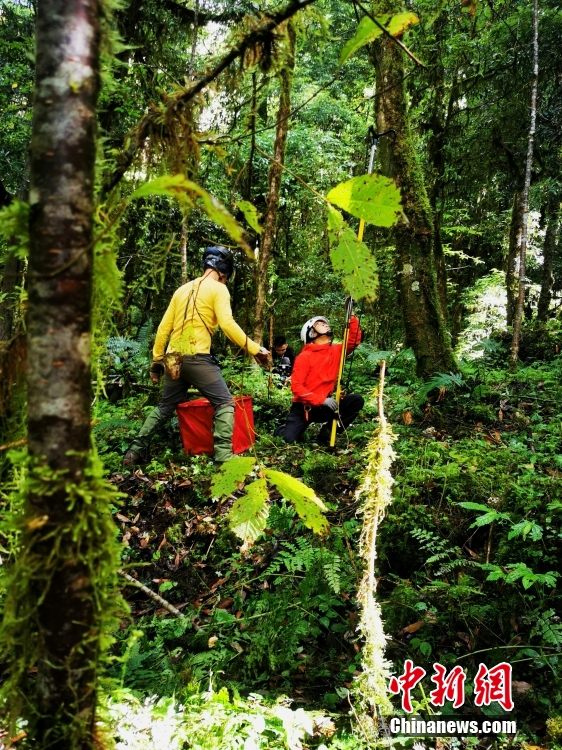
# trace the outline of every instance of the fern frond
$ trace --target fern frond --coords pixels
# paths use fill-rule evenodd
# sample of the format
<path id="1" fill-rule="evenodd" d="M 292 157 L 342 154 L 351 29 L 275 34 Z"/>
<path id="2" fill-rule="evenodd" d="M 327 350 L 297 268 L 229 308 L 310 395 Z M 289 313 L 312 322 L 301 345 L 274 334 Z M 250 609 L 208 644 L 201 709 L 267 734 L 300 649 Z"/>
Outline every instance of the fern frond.
<path id="1" fill-rule="evenodd" d="M 339 555 L 335 554 L 323 564 L 322 569 L 327 582 L 331 589 L 335 594 L 339 594 L 341 590 L 341 571 L 342 561 Z"/>
<path id="2" fill-rule="evenodd" d="M 425 564 L 430 565 L 437 562 L 441 562 L 445 560 L 449 560 L 450 556 L 449 550 L 444 552 L 440 552 L 432 556 L 427 559 Z"/>
<path id="3" fill-rule="evenodd" d="M 229 524 L 232 531 L 243 541 L 245 548 L 251 545 L 265 529 L 269 510 L 268 506 L 269 496 L 265 479 L 257 479 L 246 487 L 246 494 L 236 500 L 228 515 Z"/>
<path id="4" fill-rule="evenodd" d="M 454 373 L 438 373 L 424 383 L 418 391 L 418 395 L 421 401 L 425 400 L 431 391 L 437 389 L 451 390 L 454 388 L 459 388 L 465 385 L 465 382 L 462 375 Z"/>
<path id="5" fill-rule="evenodd" d="M 444 564 L 437 570 L 435 575 L 440 577 L 448 575 L 467 568 L 481 568 L 482 564 L 477 561 L 464 558 L 459 558 L 452 560 L 450 560 Z"/>

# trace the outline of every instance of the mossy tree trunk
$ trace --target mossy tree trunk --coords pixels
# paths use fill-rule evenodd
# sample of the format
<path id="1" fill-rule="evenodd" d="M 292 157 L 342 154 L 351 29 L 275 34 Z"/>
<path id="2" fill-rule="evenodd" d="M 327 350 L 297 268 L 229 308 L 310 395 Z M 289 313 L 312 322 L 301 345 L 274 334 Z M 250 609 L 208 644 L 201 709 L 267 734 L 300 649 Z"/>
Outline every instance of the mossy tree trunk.
<path id="1" fill-rule="evenodd" d="M 557 252 L 560 248 L 560 240 L 559 236 L 560 224 L 560 196 L 557 194 L 552 194 L 549 199 L 546 209 L 546 229 L 543 247 L 543 261 L 540 296 L 538 301 L 537 314 L 538 320 L 543 322 L 548 319 L 554 281 L 554 263 Z"/>
<path id="2" fill-rule="evenodd" d="M 404 64 L 403 53 L 391 39 L 383 35 L 374 46 L 374 59 L 376 74 L 376 95 L 377 129 L 380 133 L 392 128 L 397 133 L 394 139 L 386 138 L 381 141 L 380 152 L 382 173 L 395 179 L 400 188 L 406 220 L 396 226 L 395 237 L 397 252 L 397 275 L 407 342 L 415 353 L 418 374 L 424 378 L 438 371 L 447 372 L 457 370 L 446 325 L 438 283 L 435 252 L 435 230 L 432 212 L 421 168 L 416 155 L 416 144 L 411 130 L 404 81 Z M 398 12 L 399 8 L 384 1 L 377 4 L 375 13 Z"/>
<path id="3" fill-rule="evenodd" d="M 253 337 L 257 342 L 262 340 L 265 322 L 266 299 L 269 276 L 268 270 L 272 255 L 275 241 L 280 188 L 285 154 L 285 147 L 289 124 L 292 79 L 295 62 L 295 30 L 290 20 L 287 25 L 286 47 L 284 64 L 279 74 L 280 88 L 279 104 L 276 121 L 276 132 L 273 159 L 269 170 L 268 181 L 268 194 L 256 275 L 256 299 L 254 311 L 254 326 Z"/>
<path id="4" fill-rule="evenodd" d="M 431 169 L 430 186 L 428 192 L 434 220 L 434 250 L 438 287 L 443 314 L 447 317 L 448 300 L 446 263 L 441 240 L 441 228 L 443 220 L 443 208 L 445 200 L 445 175 L 447 164 L 445 147 L 448 141 L 450 124 L 459 95 L 456 71 L 451 86 L 447 85 L 444 61 L 444 48 L 447 42 L 447 16 L 443 9 L 432 26 L 435 37 L 434 64 L 431 69 L 431 80 L 432 102 L 429 118 L 430 137 L 428 143 L 428 161 Z"/>
<path id="5" fill-rule="evenodd" d="M 35 605 L 33 621 L 26 624 L 35 649 L 35 664 L 25 665 L 36 673 L 21 677 L 27 700 L 22 709 L 35 747 L 93 748 L 96 691 L 96 667 L 100 635 L 91 561 L 84 559 L 88 539 L 96 536 L 96 528 L 80 528 L 80 486 L 85 483 L 90 451 L 91 386 L 90 353 L 93 200 L 96 116 L 99 70 L 99 28 L 100 6 L 98 0 L 38 0 L 36 86 L 31 151 L 29 293 L 28 328 L 28 438 L 31 472 L 28 486 L 22 547 L 33 566 L 28 573 L 27 596 Z"/>
<path id="6" fill-rule="evenodd" d="M 520 250 L 524 215 L 523 208 L 523 198 L 521 189 L 517 189 L 514 194 L 512 207 L 507 255 L 505 268 L 506 274 L 506 291 L 507 295 L 506 310 L 506 321 L 508 326 L 512 326 L 514 320 L 518 291 L 518 261 Z"/>
<path id="7" fill-rule="evenodd" d="M 513 367 L 519 358 L 519 350 L 526 289 L 526 260 L 528 236 L 529 195 L 531 180 L 536 124 L 539 71 L 538 12 L 538 0 L 533 0 L 533 64 L 531 82 L 530 124 L 527 142 L 527 152 L 524 183 L 521 200 L 521 235 L 519 251 L 519 260 L 517 294 L 515 305 L 513 321 L 513 335 L 511 344 L 510 359 Z"/>

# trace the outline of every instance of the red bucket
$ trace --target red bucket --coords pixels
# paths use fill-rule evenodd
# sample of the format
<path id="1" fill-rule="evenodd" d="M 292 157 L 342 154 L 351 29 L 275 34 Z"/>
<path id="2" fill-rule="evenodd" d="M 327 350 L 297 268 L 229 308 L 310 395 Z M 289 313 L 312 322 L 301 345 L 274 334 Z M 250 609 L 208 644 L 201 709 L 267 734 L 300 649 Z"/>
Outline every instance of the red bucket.
<path id="1" fill-rule="evenodd" d="M 204 397 L 179 404 L 176 408 L 184 452 L 189 455 L 206 454 L 213 454 L 214 450 L 213 431 L 213 423 L 214 411 L 209 401 Z M 235 454 L 240 453 L 251 447 L 255 441 L 254 420 L 252 398 L 248 396 L 235 396 L 234 400 L 235 404 L 232 447 Z"/>

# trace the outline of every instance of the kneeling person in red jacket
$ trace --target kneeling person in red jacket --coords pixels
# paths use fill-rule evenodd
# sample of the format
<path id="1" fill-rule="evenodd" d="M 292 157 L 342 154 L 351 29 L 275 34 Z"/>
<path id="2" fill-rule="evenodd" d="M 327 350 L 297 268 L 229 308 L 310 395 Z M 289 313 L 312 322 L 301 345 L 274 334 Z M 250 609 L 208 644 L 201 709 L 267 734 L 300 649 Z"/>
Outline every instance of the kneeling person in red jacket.
<path id="1" fill-rule="evenodd" d="M 293 443 L 300 439 L 311 422 L 324 423 L 318 437 L 320 443 L 328 445 L 333 418 L 338 418 L 338 429 L 343 429 L 351 424 L 365 403 L 359 394 L 349 394 L 340 399 L 339 410 L 335 399 L 332 394 L 336 387 L 340 360 L 343 344 L 332 343 L 333 335 L 329 322 L 326 317 L 318 316 L 307 321 L 301 331 L 301 339 L 305 345 L 295 360 L 291 381 L 291 387 L 293 394 L 293 403 L 284 426 L 277 429 L 276 434 L 284 438 L 287 443 Z M 351 316 L 347 348 L 348 353 L 358 346 L 362 338 L 362 334 L 357 317 Z"/>

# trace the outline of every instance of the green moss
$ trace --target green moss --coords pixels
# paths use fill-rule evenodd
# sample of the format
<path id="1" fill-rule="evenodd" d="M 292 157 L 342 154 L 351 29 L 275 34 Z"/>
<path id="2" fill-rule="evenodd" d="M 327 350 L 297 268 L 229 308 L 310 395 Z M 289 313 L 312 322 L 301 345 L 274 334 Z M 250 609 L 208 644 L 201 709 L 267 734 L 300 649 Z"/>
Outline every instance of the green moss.
<path id="1" fill-rule="evenodd" d="M 549 737 L 554 741 L 558 742 L 562 741 L 562 716 L 558 716 L 547 719 L 546 726 Z"/>
<path id="2" fill-rule="evenodd" d="M 61 746 L 72 747 L 85 732 L 84 722 L 89 720 L 78 709 L 85 697 L 77 693 L 74 706 L 61 705 L 58 718 L 41 716 L 41 673 L 49 656 L 44 649 L 44 624 L 39 621 L 38 611 L 56 575 L 66 568 L 81 564 L 81 571 L 86 581 L 86 590 L 92 594 L 93 622 L 78 653 L 68 654 L 62 666 L 68 673 L 84 670 L 93 674 L 93 688 L 118 622 L 126 610 L 117 586 L 117 571 L 119 566 L 120 550 L 116 540 L 116 529 L 112 519 L 112 505 L 120 495 L 104 477 L 101 463 L 93 452 L 88 457 L 83 481 L 79 484 L 69 483 L 63 472 L 53 471 L 43 464 L 31 461 L 23 452 L 11 454 L 12 461 L 18 466 L 19 482 L 10 498 L 12 511 L 4 519 L 1 529 L 4 537 L 11 540 L 13 546 L 9 551 L 13 562 L 6 579 L 7 593 L 2 624 L 0 628 L 0 654 L 5 667 L 6 678 L 0 690 L 0 701 L 6 705 L 11 720 L 24 719 L 28 722 L 28 736 L 33 739 L 37 725 L 48 722 Z M 60 521 L 61 514 L 54 523 L 46 516 L 38 516 L 29 498 L 56 496 L 63 488 L 66 498 L 65 523 Z M 94 655 L 94 663 L 88 663 L 90 653 Z M 65 607 L 64 596 L 59 605 Z"/>

